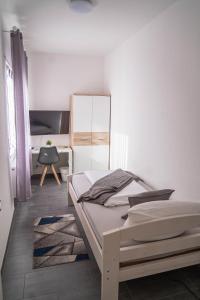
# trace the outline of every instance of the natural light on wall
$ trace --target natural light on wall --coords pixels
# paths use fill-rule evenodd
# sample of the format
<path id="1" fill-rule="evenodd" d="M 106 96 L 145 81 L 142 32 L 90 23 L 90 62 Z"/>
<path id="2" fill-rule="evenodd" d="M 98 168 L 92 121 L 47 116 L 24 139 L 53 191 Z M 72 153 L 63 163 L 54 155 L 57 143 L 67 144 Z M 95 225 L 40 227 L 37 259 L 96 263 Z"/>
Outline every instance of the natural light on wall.
<path id="1" fill-rule="evenodd" d="M 123 169 L 127 169 L 128 161 L 128 136 L 120 133 L 116 133 L 114 132 L 111 137 L 111 169 L 121 168 Z"/>
<path id="2" fill-rule="evenodd" d="M 16 151 L 16 140 L 15 121 L 15 114 L 14 97 L 13 80 L 12 71 L 9 66 L 10 65 L 6 64 L 6 91 L 7 107 L 8 123 L 9 143 L 9 151 L 10 161 L 12 166 L 15 165 Z"/>

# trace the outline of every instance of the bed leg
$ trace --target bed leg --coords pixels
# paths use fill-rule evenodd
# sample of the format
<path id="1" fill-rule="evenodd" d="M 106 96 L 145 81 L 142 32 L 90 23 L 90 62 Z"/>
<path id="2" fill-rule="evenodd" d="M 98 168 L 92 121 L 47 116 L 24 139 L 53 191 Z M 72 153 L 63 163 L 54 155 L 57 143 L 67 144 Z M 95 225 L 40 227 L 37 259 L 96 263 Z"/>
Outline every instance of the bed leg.
<path id="1" fill-rule="evenodd" d="M 68 194 L 68 207 L 70 207 L 74 206 L 72 199 L 69 193 Z"/>
<path id="2" fill-rule="evenodd" d="M 119 264 L 120 242 L 120 235 L 119 230 L 115 230 L 117 231 L 112 231 L 112 233 L 111 234 L 107 233 L 103 235 L 103 244 L 102 253 L 103 259 L 101 285 L 101 300 L 118 300 L 119 282 Z"/>
<path id="3" fill-rule="evenodd" d="M 67 188 L 68 202 L 68 207 L 70 207 L 74 206 L 71 196 L 69 192 L 69 185 L 72 181 L 72 175 L 69 175 L 67 178 Z"/>

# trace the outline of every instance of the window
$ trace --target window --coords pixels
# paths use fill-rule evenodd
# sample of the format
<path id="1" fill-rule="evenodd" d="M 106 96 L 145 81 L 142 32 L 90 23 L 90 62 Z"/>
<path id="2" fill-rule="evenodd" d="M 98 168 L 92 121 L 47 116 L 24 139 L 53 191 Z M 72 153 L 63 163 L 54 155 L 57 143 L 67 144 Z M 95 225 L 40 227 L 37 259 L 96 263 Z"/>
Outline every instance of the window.
<path id="1" fill-rule="evenodd" d="M 9 144 L 9 154 L 11 165 L 12 167 L 14 163 L 15 165 L 16 155 L 16 139 L 15 120 L 15 111 L 14 94 L 13 75 L 10 67 L 6 62 L 6 88 L 7 108 L 7 116 L 8 124 Z"/>

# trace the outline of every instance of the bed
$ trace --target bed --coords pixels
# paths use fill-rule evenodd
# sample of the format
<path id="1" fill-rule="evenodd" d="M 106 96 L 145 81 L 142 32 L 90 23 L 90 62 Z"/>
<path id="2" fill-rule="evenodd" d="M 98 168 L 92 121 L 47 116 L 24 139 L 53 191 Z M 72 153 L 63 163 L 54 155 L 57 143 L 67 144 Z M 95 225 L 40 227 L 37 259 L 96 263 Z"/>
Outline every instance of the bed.
<path id="1" fill-rule="evenodd" d="M 101 300 L 118 300 L 118 292 L 119 282 L 163 272 L 188 266 L 200 263 L 200 227 L 191 230 L 178 237 L 154 242 L 137 242 L 132 239 L 133 235 L 144 229 L 141 226 L 123 227 L 124 221 L 121 217 L 127 211 L 129 207 L 126 203 L 126 199 L 129 195 L 143 191 L 149 191 L 154 189 L 148 184 L 142 180 L 126 188 L 119 193 L 111 199 L 111 206 L 106 207 L 96 204 L 86 202 L 78 203 L 77 201 L 80 195 L 89 189 L 92 184 L 101 176 L 108 174 L 108 170 L 106 173 L 101 172 L 87 173 L 81 173 L 69 176 L 68 181 L 69 205 L 74 205 L 75 208 L 83 227 L 100 270 L 102 278 L 101 291 Z M 112 200 L 116 201 L 119 197 L 124 200 L 124 204 L 119 206 L 112 207 Z M 176 218 L 170 218 L 171 225 L 176 222 Z M 149 222 L 148 230 L 151 232 L 151 227 L 155 226 Z"/>

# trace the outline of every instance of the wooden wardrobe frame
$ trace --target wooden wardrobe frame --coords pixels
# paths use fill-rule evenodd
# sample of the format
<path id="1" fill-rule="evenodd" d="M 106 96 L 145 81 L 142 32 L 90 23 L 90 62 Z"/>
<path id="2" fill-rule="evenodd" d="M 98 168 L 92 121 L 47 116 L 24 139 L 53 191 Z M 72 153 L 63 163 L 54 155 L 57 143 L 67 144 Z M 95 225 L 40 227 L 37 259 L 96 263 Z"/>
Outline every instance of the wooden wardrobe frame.
<path id="1" fill-rule="evenodd" d="M 81 222 L 101 273 L 101 300 L 118 300 L 118 294 L 119 282 L 142 277 L 189 266 L 199 264 L 200 262 L 200 232 L 188 235 L 184 235 L 174 238 L 161 241 L 152 242 L 124 247 L 120 247 L 121 243 L 130 239 L 144 232 L 143 225 L 124 228 L 123 227 L 108 231 L 103 233 L 103 237 L 102 248 L 100 245 L 92 228 L 82 207 L 82 203 L 77 203 L 77 197 L 72 184 L 72 175 L 68 177 L 68 204 L 74 206 Z M 148 231 L 153 230 L 155 234 L 158 227 L 155 222 L 148 222 Z M 171 227 L 173 227 L 177 220 L 177 218 L 171 217 Z M 199 227 L 200 225 L 199 216 L 197 216 L 195 221 L 193 216 L 190 222 L 199 221 Z M 149 186 L 145 183 L 141 183 L 149 190 Z M 181 216 L 182 221 L 189 216 Z M 166 227 L 163 222 L 162 228 L 164 231 Z M 171 254 L 175 252 L 179 252 L 179 254 Z M 165 257 L 155 258 L 157 256 L 163 256 Z"/>

